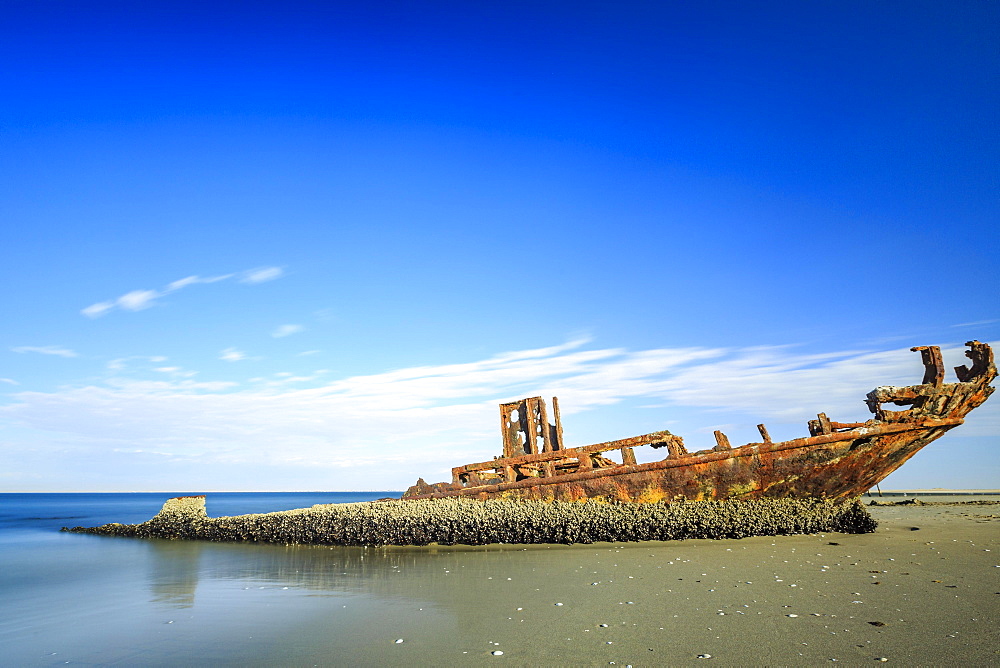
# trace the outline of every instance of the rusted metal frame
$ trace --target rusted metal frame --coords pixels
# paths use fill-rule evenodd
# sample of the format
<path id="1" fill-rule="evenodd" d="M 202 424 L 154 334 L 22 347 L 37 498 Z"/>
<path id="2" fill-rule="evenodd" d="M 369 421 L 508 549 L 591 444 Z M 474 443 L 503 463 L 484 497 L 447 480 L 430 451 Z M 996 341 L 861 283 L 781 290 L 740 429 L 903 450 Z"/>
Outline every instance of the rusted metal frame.
<path id="1" fill-rule="evenodd" d="M 728 450 L 733 449 L 728 438 L 722 431 L 717 430 L 713 432 L 717 444 L 714 449 L 717 450 Z"/>
<path id="2" fill-rule="evenodd" d="M 678 458 L 689 454 L 684 445 L 683 438 L 674 435 L 671 439 L 666 441 L 666 446 L 668 450 L 668 456 L 672 458 Z M 656 447 L 655 445 L 651 445 L 651 447 Z"/>
<path id="3" fill-rule="evenodd" d="M 815 436 L 833 433 L 834 430 L 832 426 L 831 422 L 825 413 L 819 413 L 816 420 L 809 420 L 807 424 L 811 436 Z"/>
<path id="4" fill-rule="evenodd" d="M 831 421 L 830 425 L 833 430 L 843 430 L 854 429 L 859 428 L 865 426 L 865 422 L 853 423 L 843 423 Z"/>
<path id="5" fill-rule="evenodd" d="M 885 386 L 879 387 L 868 394 L 880 403 L 901 402 L 910 402 L 920 398 L 924 398 L 937 395 L 941 393 L 941 388 L 935 388 L 931 386 L 923 385 L 918 385 L 914 386 Z M 953 390 L 949 386 L 949 390 Z"/>
<path id="6" fill-rule="evenodd" d="M 538 402 L 544 401 L 539 397 L 525 400 L 525 421 L 524 428 L 528 453 L 526 454 L 538 454 L 537 439 L 537 427 L 536 412 L 538 408 Z"/>
<path id="7" fill-rule="evenodd" d="M 530 454 L 509 458 L 499 458 L 492 461 L 476 463 L 453 468 L 453 474 L 461 474 L 484 470 L 496 469 L 500 467 L 553 461 L 585 455 L 593 454 L 643 445 L 651 443 L 667 441 L 673 438 L 678 438 L 668 432 L 663 431 L 592 445 L 534 454 Z"/>
<path id="8" fill-rule="evenodd" d="M 503 452 L 505 457 L 512 456 L 514 452 L 515 444 L 515 439 L 514 435 L 517 431 L 510 416 L 514 410 L 518 410 L 520 419 L 520 407 L 523 405 L 524 401 L 513 402 L 500 404 L 500 411 L 501 431 L 503 442 Z"/>
<path id="9" fill-rule="evenodd" d="M 816 420 L 807 421 L 811 436 L 814 436 L 833 433 L 838 430 L 842 430 L 854 429 L 866 426 L 865 422 L 847 423 L 842 423 L 829 420 L 825 413 L 819 413 Z"/>
<path id="10" fill-rule="evenodd" d="M 537 452 L 533 416 L 538 402 L 545 402 L 541 397 L 531 397 L 500 405 L 501 423 L 504 451 L 504 457 L 513 457 L 529 453 Z M 515 421 L 511 416 L 516 410 L 518 416 Z M 519 433 L 524 433 L 524 441 L 519 438 Z"/>
<path id="11" fill-rule="evenodd" d="M 622 466 L 609 469 L 598 469 L 560 475 L 549 478 L 536 478 L 476 487 L 467 487 L 447 493 L 440 492 L 412 497 L 414 499 L 474 495 L 484 493 L 495 493 L 519 488 L 568 483 L 602 477 L 616 477 L 629 474 L 711 463 L 727 459 L 749 457 L 754 455 L 823 445 L 902 432 L 957 426 L 965 422 L 961 417 L 960 418 L 930 419 L 906 423 L 884 423 L 847 432 L 839 432 L 775 443 L 748 444 L 726 451 L 703 451 L 692 453 L 680 459 L 667 459 L 631 466 Z"/>
<path id="12" fill-rule="evenodd" d="M 621 449 L 623 460 L 623 465 L 628 466 L 633 466 L 637 464 L 634 452 L 632 447 L 625 447 Z"/>
<path id="13" fill-rule="evenodd" d="M 956 394 L 962 384 L 947 384 L 937 387 L 928 384 L 911 386 L 884 386 L 876 388 L 867 394 L 865 402 L 877 420 L 896 420 L 907 417 L 911 411 L 919 409 L 928 399 L 946 394 Z M 902 410 L 893 410 L 884 408 L 883 404 L 890 403 L 899 406 L 909 406 Z"/>
<path id="14" fill-rule="evenodd" d="M 972 362 L 972 368 L 964 365 L 954 368 L 960 382 L 969 382 L 991 373 L 990 380 L 995 376 L 996 370 L 994 363 L 994 354 L 989 345 L 975 340 L 964 343 L 969 349 L 964 353 Z"/>
<path id="15" fill-rule="evenodd" d="M 546 403 L 540 399 L 537 405 L 538 415 L 538 421 L 533 427 L 535 433 L 534 444 L 532 451 L 534 453 L 551 451 L 551 431 L 548 419 Z M 543 443 L 541 449 L 537 445 L 537 440 L 540 435 Z"/>
<path id="16" fill-rule="evenodd" d="M 555 423 L 554 426 L 550 427 L 550 432 L 554 430 L 554 437 L 551 449 L 552 451 L 564 449 L 563 432 L 560 410 L 557 397 L 552 397 L 553 413 Z"/>
<path id="17" fill-rule="evenodd" d="M 954 368 L 959 381 L 958 385 L 944 383 L 945 370 L 939 346 L 918 346 L 910 349 L 920 353 L 925 372 L 921 385 L 900 387 L 879 387 L 868 394 L 866 400 L 870 410 L 880 420 L 890 419 L 895 420 L 906 419 L 911 410 L 920 409 L 928 399 L 946 394 L 955 394 L 960 391 L 962 384 L 987 383 L 997 374 L 993 361 L 993 351 L 989 346 L 978 341 L 968 341 L 965 345 L 969 347 L 965 354 L 972 362 L 972 369 L 964 365 Z M 911 405 L 910 409 L 895 411 L 884 409 L 881 405 L 889 402 L 899 405 Z"/>
<path id="18" fill-rule="evenodd" d="M 546 403 L 542 397 L 530 397 L 517 401 L 500 404 L 501 429 L 503 440 L 503 457 L 508 458 L 557 450 L 562 448 L 562 426 L 557 397 L 552 397 L 555 425 L 549 423 Z M 524 433 L 524 442 L 520 442 L 517 436 L 519 431 Z M 514 411 L 518 411 L 518 420 L 513 420 L 510 416 Z M 543 444 L 541 448 L 538 447 L 538 437 L 542 438 Z"/>
<path id="19" fill-rule="evenodd" d="M 942 385 L 945 374 L 945 370 L 939 346 L 917 346 L 910 349 L 912 351 L 921 353 L 921 358 L 925 368 L 922 384 L 928 384 L 932 385 L 936 388 Z"/>
<path id="20" fill-rule="evenodd" d="M 965 421 L 961 418 L 947 418 L 937 419 L 930 418 L 906 423 L 883 423 L 860 427 L 853 430 L 800 438 L 789 441 L 774 443 L 754 443 L 734 448 L 733 453 L 747 448 L 755 448 L 757 452 L 766 453 L 825 443 L 862 438 L 868 438 L 885 434 L 947 426 L 957 426 Z M 709 454 L 709 450 L 702 453 Z M 701 453 L 692 453 L 696 455 Z"/>

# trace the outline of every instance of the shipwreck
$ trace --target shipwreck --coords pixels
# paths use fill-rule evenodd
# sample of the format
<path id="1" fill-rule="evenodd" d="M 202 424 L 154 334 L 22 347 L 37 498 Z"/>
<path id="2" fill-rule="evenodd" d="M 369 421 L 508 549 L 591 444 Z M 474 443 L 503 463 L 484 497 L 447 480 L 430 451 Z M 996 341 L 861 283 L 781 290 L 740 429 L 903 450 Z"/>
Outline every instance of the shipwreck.
<path id="1" fill-rule="evenodd" d="M 452 481 L 430 484 L 421 479 L 402 496 L 404 500 L 440 498 L 551 500 L 568 501 L 599 500 L 640 503 L 771 498 L 796 498 L 844 501 L 856 498 L 883 480 L 922 448 L 964 422 L 965 416 L 989 397 L 997 371 L 989 345 L 970 340 L 966 354 L 972 364 L 955 367 L 958 382 L 945 383 L 945 370 L 939 346 L 912 347 L 921 354 L 925 374 L 920 385 L 875 388 L 865 400 L 874 417 L 862 423 L 843 423 L 831 420 L 823 413 L 808 422 L 809 436 L 773 443 L 764 424 L 758 425 L 761 441 L 733 447 L 724 433 L 715 430 L 716 445 L 712 449 L 688 453 L 682 438 L 665 430 L 608 442 L 575 447 L 565 446 L 557 398 L 552 398 L 552 424 L 545 401 L 539 396 L 499 405 L 504 454 L 491 460 L 452 468 Z M 635 447 L 666 448 L 667 456 L 659 461 L 636 463 Z"/>

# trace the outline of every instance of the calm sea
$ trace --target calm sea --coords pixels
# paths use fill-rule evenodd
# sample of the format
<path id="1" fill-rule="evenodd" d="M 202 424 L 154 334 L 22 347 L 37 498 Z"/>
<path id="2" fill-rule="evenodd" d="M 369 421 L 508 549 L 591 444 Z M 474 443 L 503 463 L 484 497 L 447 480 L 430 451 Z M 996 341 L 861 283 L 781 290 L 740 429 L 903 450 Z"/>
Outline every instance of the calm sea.
<path id="1" fill-rule="evenodd" d="M 153 517 L 167 498 L 182 493 L 76 493 L 0 494 L 0 666 L 91 665 L 203 665 L 276 663 L 268 653 L 287 623 L 316 608 L 306 600 L 322 594 L 325 606 L 354 607 L 363 588 L 358 565 L 364 562 L 364 550 L 112 538 L 59 532 L 63 526 L 94 526 L 110 522 L 137 523 Z M 293 509 L 324 503 L 367 501 L 387 496 L 399 496 L 399 492 L 331 493 L 211 493 L 206 496 L 209 516 L 236 515 Z"/>

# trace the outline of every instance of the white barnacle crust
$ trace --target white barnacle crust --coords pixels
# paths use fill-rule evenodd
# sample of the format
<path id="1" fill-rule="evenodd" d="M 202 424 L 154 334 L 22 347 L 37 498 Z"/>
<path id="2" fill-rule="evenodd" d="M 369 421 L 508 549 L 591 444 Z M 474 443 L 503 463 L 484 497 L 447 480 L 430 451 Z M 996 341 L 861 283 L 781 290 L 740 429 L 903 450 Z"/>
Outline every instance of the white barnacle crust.
<path id="1" fill-rule="evenodd" d="M 586 502 L 582 503 L 448 498 L 436 500 L 390 501 L 319 505 L 303 509 L 261 514 L 211 518 L 206 515 L 204 497 L 183 497 L 168 500 L 161 511 L 148 522 L 133 525 L 109 524 L 93 528 L 75 527 L 71 531 L 122 536 L 302 544 L 375 546 L 380 545 L 577 543 L 659 540 L 744 538 L 749 536 L 801 534 L 828 531 L 864 533 L 873 531 L 877 523 L 859 502 L 839 503 L 805 499 L 771 499 L 639 504 Z"/>

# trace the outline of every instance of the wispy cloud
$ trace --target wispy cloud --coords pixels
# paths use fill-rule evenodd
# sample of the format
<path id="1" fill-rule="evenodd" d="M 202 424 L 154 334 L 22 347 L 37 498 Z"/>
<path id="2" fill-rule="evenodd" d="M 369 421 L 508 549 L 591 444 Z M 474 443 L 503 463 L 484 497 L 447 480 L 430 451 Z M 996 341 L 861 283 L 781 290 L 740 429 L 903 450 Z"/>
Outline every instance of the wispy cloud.
<path id="1" fill-rule="evenodd" d="M 174 366 L 168 366 L 164 367 L 159 367 L 152 369 L 157 372 L 167 374 L 174 377 L 189 378 L 197 375 L 197 371 L 186 370 L 180 367 Z"/>
<path id="2" fill-rule="evenodd" d="M 4 383 L 14 385 L 18 385 L 20 384 L 16 381 L 12 379 L 8 378 L 0 378 L 0 383 Z"/>
<path id="3" fill-rule="evenodd" d="M 449 466 L 496 455 L 496 403 L 526 396 L 559 396 L 564 418 L 600 407 L 611 423 L 629 401 L 660 407 L 660 425 L 690 438 L 691 445 L 714 413 L 718 423 L 752 425 L 761 420 L 794 421 L 796 436 L 805 433 L 804 422 L 821 410 L 840 422 L 867 418 L 863 395 L 877 385 L 918 383 L 923 371 L 919 357 L 906 350 L 846 350 L 812 355 L 787 346 L 752 348 L 668 348 L 634 351 L 615 348 L 585 349 L 583 340 L 556 346 L 502 353 L 482 360 L 445 365 L 412 367 L 328 381 L 284 372 L 249 386 L 226 382 L 194 382 L 175 367 L 159 368 L 168 378 L 156 382 L 114 378 L 105 385 L 13 394 L 14 403 L 0 407 L 0 416 L 45 432 L 62 433 L 54 442 L 65 442 L 66 433 L 100 451 L 113 447 L 140 448 L 194 459 L 206 465 L 299 466 L 329 474 L 330 485 L 408 484 L 419 474 L 446 476 Z M 960 433 L 1000 433 L 1000 404 L 986 404 Z M 944 348 L 945 361 L 959 363 L 964 348 Z M 630 435 L 628 422 L 611 434 Z"/>
<path id="4" fill-rule="evenodd" d="M 985 319 L 987 320 L 982 320 L 951 325 L 952 328 L 979 326 L 988 325 L 1000 322 L 1000 319 Z"/>
<path id="5" fill-rule="evenodd" d="M 171 292 L 181 289 L 190 285 L 201 284 L 210 284 L 232 278 L 235 274 L 227 274 L 211 277 L 200 277 L 196 275 L 189 276 L 172 282 L 166 287 L 165 292 Z"/>
<path id="6" fill-rule="evenodd" d="M 131 311 L 136 311 L 143 310 L 150 307 L 153 301 L 164 293 L 157 292 L 152 290 L 136 290 L 125 294 L 118 298 L 116 303 L 120 308 Z"/>
<path id="7" fill-rule="evenodd" d="M 301 332 L 305 329 L 302 325 L 296 324 L 284 324 L 275 329 L 272 333 L 271 336 L 275 338 L 280 338 Z"/>
<path id="8" fill-rule="evenodd" d="M 238 277 L 239 282 L 243 283 L 254 284 L 276 279 L 283 275 L 283 270 L 278 267 L 265 267 L 242 272 L 206 277 L 193 275 L 173 281 L 160 290 L 141 289 L 128 292 L 115 299 L 98 302 L 81 309 L 81 314 L 93 319 L 104 315 L 116 309 L 135 312 L 149 308 L 155 304 L 157 300 L 167 295 L 193 285 L 202 284 L 210 284 Z"/>
<path id="9" fill-rule="evenodd" d="M 80 310 L 82 314 L 90 318 L 98 318 L 114 308 L 116 304 L 114 301 L 107 301 L 93 304 Z"/>
<path id="10" fill-rule="evenodd" d="M 284 273 L 282 268 L 274 266 L 270 267 L 264 267 L 246 271 L 241 274 L 239 279 L 241 283 L 255 284 L 274 280 L 281 277 Z"/>
<path id="11" fill-rule="evenodd" d="M 109 371 L 120 371 L 126 368 L 134 360 L 141 360 L 153 363 L 160 363 L 165 361 L 168 359 L 163 356 L 131 356 L 127 357 L 113 359 L 107 362 L 106 367 Z"/>
<path id="12" fill-rule="evenodd" d="M 78 353 L 70 349 L 59 346 L 53 346 L 22 346 L 9 348 L 12 351 L 18 353 L 26 353 L 30 352 L 47 355 L 59 356 L 69 358 L 78 357 Z"/>
<path id="13" fill-rule="evenodd" d="M 226 361 L 233 362 L 239 361 L 247 359 L 247 354 L 234 348 L 226 348 L 221 353 L 219 359 Z"/>

